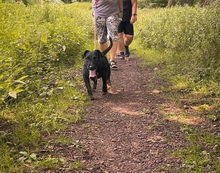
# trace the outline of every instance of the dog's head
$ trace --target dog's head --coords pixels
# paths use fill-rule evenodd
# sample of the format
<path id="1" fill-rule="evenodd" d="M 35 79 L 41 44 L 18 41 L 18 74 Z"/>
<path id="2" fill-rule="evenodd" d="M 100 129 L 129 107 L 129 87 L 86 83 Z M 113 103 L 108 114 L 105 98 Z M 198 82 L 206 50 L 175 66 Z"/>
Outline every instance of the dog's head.
<path id="1" fill-rule="evenodd" d="M 99 50 L 95 50 L 93 51 L 86 50 L 83 55 L 84 62 L 85 62 L 84 64 L 88 70 L 89 72 L 89 76 L 92 80 L 92 78 L 96 78 L 97 77 L 96 75 L 96 71 L 100 64 L 102 60 L 102 56 L 103 56 L 101 52 Z"/>

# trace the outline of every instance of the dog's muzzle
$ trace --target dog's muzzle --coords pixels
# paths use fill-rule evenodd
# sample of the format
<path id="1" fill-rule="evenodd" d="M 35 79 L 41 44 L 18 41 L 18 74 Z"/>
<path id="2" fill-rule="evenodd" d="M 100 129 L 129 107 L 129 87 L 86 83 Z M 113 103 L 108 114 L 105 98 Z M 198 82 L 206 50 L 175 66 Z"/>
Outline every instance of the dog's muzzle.
<path id="1" fill-rule="evenodd" d="M 96 70 L 89 70 L 89 77 L 90 79 L 94 79 L 97 78 L 96 74 Z"/>

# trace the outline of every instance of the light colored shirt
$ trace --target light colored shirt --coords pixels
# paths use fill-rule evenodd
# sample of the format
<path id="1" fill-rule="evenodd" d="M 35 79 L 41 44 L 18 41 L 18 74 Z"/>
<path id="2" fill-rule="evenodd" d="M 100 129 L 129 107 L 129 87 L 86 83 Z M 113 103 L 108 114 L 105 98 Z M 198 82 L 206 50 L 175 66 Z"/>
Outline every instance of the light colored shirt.
<path id="1" fill-rule="evenodd" d="M 118 0 L 98 0 L 95 5 L 94 0 L 92 0 L 92 6 L 93 16 L 99 17 L 106 18 L 113 15 L 119 14 L 119 7 Z"/>

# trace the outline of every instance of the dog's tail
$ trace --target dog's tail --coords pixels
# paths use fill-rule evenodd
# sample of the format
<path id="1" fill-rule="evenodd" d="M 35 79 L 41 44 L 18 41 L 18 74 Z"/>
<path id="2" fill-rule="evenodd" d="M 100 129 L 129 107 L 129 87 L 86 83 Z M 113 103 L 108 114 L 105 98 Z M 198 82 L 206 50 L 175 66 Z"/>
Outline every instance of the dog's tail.
<path id="1" fill-rule="evenodd" d="M 109 44 L 108 48 L 103 51 L 102 54 L 105 55 L 109 52 L 112 47 L 113 44 L 112 39 L 113 38 L 109 37 L 110 44 Z"/>

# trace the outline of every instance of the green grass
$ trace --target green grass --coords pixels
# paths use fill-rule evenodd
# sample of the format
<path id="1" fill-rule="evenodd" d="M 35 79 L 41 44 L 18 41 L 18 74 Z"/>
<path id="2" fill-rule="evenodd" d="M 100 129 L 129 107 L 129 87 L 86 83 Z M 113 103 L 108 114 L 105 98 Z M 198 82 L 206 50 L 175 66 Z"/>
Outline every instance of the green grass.
<path id="1" fill-rule="evenodd" d="M 185 149 L 176 151 L 175 156 L 180 157 L 184 160 L 182 167 L 185 168 L 182 170 L 188 170 L 183 172 L 201 173 L 200 172 L 206 173 L 211 172 L 219 172 L 220 170 L 219 168 L 220 164 L 219 156 L 220 152 L 220 142 L 219 144 L 220 137 L 215 134 L 206 133 L 200 132 L 196 130 L 191 129 L 189 133 L 189 130 L 185 131 L 185 134 L 186 132 L 189 143 L 188 147 Z"/>
<path id="2" fill-rule="evenodd" d="M 40 169 L 54 169 L 67 166 L 72 170 L 82 168 L 83 164 L 78 160 L 71 162 L 54 154 L 50 146 L 56 145 L 73 145 L 77 149 L 81 149 L 75 140 L 65 139 L 62 132 L 70 124 L 77 123 L 82 120 L 83 106 L 88 103 L 88 99 L 85 95 L 80 74 L 82 62 L 80 56 L 83 50 L 92 48 L 93 31 L 91 15 L 91 3 L 78 3 L 62 6 L 31 6 L 27 8 L 19 4 L 0 4 L 1 47 L 0 62 L 0 110 L 0 172 L 20 173 L 25 171 L 36 172 Z M 219 9 L 192 8 L 188 7 L 184 8 L 179 7 L 170 9 L 143 9 L 138 12 L 138 20 L 135 26 L 135 39 L 130 48 L 135 53 L 145 61 L 144 66 L 153 69 L 157 76 L 165 79 L 169 86 L 161 86 L 160 90 L 165 99 L 181 111 L 174 114 L 164 114 L 164 118 L 180 119 L 179 124 L 189 145 L 181 150 L 177 148 L 173 155 L 182 158 L 183 163 L 182 168 L 183 172 L 219 172 L 220 145 L 219 134 L 215 133 L 219 127 L 220 116 L 219 83 L 219 60 L 219 46 L 219 24 Z M 205 123 L 201 126 L 185 125 L 191 116 L 202 118 Z M 150 81 L 150 88 L 154 88 L 154 82 Z M 42 150 L 48 151 L 42 154 Z M 210 124 L 213 129 L 208 128 Z M 163 109 L 162 105 L 159 109 Z"/>
<path id="3" fill-rule="evenodd" d="M 170 154 L 174 157 L 181 158 L 182 164 L 178 171 L 182 173 L 199 173 L 220 172 L 220 137 L 218 131 L 220 124 L 220 114 L 219 83 L 216 79 L 216 73 L 210 73 L 215 66 L 205 67 L 203 73 L 198 73 L 198 67 L 204 68 L 201 65 L 202 61 L 201 57 L 205 55 L 200 52 L 195 46 L 191 50 L 183 51 L 186 42 L 185 38 L 192 38 L 187 34 L 199 28 L 187 27 L 191 23 L 183 22 L 184 18 L 189 19 L 185 16 L 192 15 L 190 21 L 197 19 L 197 22 L 191 22 L 198 26 L 203 21 L 201 17 L 210 13 L 216 17 L 220 15 L 214 12 L 215 8 L 212 13 L 212 9 L 186 8 L 177 8 L 168 9 L 144 9 L 140 10 L 138 20 L 135 26 L 135 38 L 130 50 L 144 60 L 143 66 L 150 69 L 158 76 L 148 84 L 152 90 L 156 88 L 160 90 L 160 97 L 164 97 L 165 104 L 170 105 L 171 111 L 164 111 L 164 106 L 158 106 L 158 109 L 163 113 L 164 119 L 168 119 L 178 125 L 181 130 L 186 141 L 185 148 L 181 149 L 177 148 Z M 195 45 L 203 44 L 202 49 L 209 51 L 210 47 L 205 45 L 205 39 L 204 41 L 195 43 Z M 165 81 L 160 89 L 155 85 L 154 80 L 161 80 Z M 177 26 L 182 29 L 181 34 L 176 36 L 172 32 L 174 31 L 178 33 L 179 31 L 170 28 Z M 213 33 L 210 29 L 213 24 L 208 24 L 203 28 L 208 32 Z M 218 42 L 217 38 L 214 33 L 209 39 L 213 39 Z M 169 170 L 169 167 L 160 167 L 159 170 Z M 216 55 L 212 54 L 212 59 L 220 59 Z M 205 60 L 207 64 L 212 65 L 208 59 Z M 189 31 L 184 33 L 184 28 Z M 175 45 L 171 42 L 175 40 Z M 196 56 L 198 52 L 200 57 Z M 181 46 L 177 45 L 181 42 Z M 203 13 L 205 10 L 208 13 Z M 203 14 L 199 15 L 201 11 Z M 203 37 L 196 35 L 194 36 Z M 178 24 L 173 23 L 178 22 Z"/>
<path id="4" fill-rule="evenodd" d="M 50 146 L 57 145 L 61 146 L 69 144 L 80 150 L 73 139 L 66 139 L 63 132 L 68 126 L 82 121 L 82 116 L 84 112 L 83 106 L 87 104 L 89 99 L 84 94 L 84 85 L 82 84 L 81 71 L 82 62 L 81 55 L 86 48 L 90 48 L 93 42 L 89 43 L 85 41 L 93 35 L 93 29 L 91 26 L 92 19 L 83 16 L 91 16 L 91 8 L 89 3 L 77 3 L 69 5 L 47 5 L 41 6 L 37 5 L 25 7 L 21 4 L 5 4 L 1 2 L 0 5 L 1 30 L 0 57 L 1 66 L 0 75 L 0 158 L 0 172 L 8 172 L 12 173 L 25 172 L 39 172 L 40 169 L 55 169 L 67 166 L 72 170 L 82 167 L 82 163 L 78 160 L 74 161 L 69 161 L 55 154 L 53 150 Z"/>
<path id="5" fill-rule="evenodd" d="M 21 102 L 14 107 L 9 107 L 9 109 L 1 113 L 1 119 L 5 123 L 1 127 L 1 133 L 0 144 L 1 148 L 0 167 L 1 172 L 16 172 L 21 171 L 24 169 L 34 170 L 35 168 L 49 168 L 54 169 L 68 163 L 60 160 L 60 158 L 52 157 L 47 154 L 42 155 L 37 152 L 32 152 L 37 150 L 41 151 L 41 148 L 47 148 L 47 146 L 59 144 L 59 145 L 74 144 L 76 141 L 65 139 L 62 135 L 62 131 L 70 124 L 77 123 L 82 120 L 83 106 L 86 102 L 86 98 L 79 90 L 69 86 L 67 82 L 63 83 L 63 89 L 55 91 L 53 95 L 40 98 L 35 97 L 35 102 L 29 103 L 25 102 Z M 40 156 L 33 160 L 34 155 Z M 71 163 L 74 165 L 78 165 L 80 163 Z M 53 150 L 47 149 L 49 153 Z M 25 165 L 29 164 L 28 169 Z"/>
<path id="6" fill-rule="evenodd" d="M 219 85 L 215 82 L 205 83 L 198 85 L 193 80 L 189 81 L 187 77 L 180 74 L 182 73 L 174 73 L 170 74 L 170 69 L 166 67 L 170 60 L 166 58 L 166 52 L 158 51 L 154 49 L 146 49 L 140 45 L 140 41 L 136 40 L 131 44 L 131 50 L 144 60 L 144 67 L 153 69 L 153 72 L 158 76 L 153 80 L 167 79 L 160 88 L 152 81 L 148 84 L 152 90 L 157 87 L 160 91 L 160 97 L 162 97 L 166 100 L 165 104 L 171 105 L 171 110 L 167 112 L 164 112 L 164 106 L 158 106 L 158 109 L 165 113 L 163 113 L 164 119 L 168 119 L 178 125 L 184 136 L 183 140 L 186 140 L 185 147 L 181 149 L 177 148 L 171 153 L 171 157 L 181 158 L 182 162 L 182 167 L 176 168 L 178 172 L 185 173 L 199 173 L 220 172 L 220 136 L 218 132 L 220 125 L 219 117 L 220 109 L 220 102 L 219 95 L 214 94 L 219 90 Z M 171 170 L 169 166 L 164 166 L 157 168 L 160 170 Z M 160 123 L 164 123 L 162 119 Z M 149 128 L 152 129 L 153 125 Z"/>
<path id="7" fill-rule="evenodd" d="M 219 57 L 220 53 L 219 44 L 219 40 L 220 31 L 218 23 L 220 18 L 219 5 L 215 6 L 216 7 L 201 8 L 197 6 L 195 7 L 179 7 L 160 9 L 162 8 L 154 9 L 145 9 L 139 10 L 138 22 L 135 25 L 136 38 L 145 49 L 153 49 L 165 53 L 163 58 L 155 58 L 161 63 L 166 63 L 165 72 L 171 76 L 178 74 L 185 77 L 187 80 L 196 82 L 200 85 L 204 85 L 204 83 L 209 83 L 209 81 L 213 81 L 219 83 Z M 151 63 L 155 62 L 157 60 L 153 60 Z"/>

